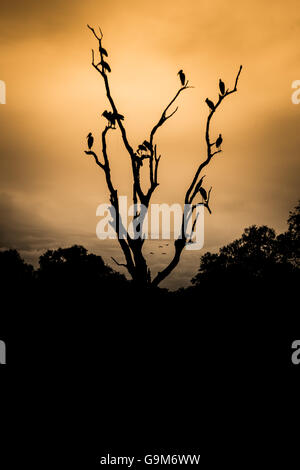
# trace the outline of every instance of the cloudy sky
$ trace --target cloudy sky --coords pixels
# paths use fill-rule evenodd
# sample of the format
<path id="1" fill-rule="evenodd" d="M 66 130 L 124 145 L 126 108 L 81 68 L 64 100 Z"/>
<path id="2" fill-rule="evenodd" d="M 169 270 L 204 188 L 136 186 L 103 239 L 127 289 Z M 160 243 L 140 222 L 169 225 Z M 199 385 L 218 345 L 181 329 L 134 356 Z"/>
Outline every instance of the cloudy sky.
<path id="1" fill-rule="evenodd" d="M 84 154 L 86 136 L 91 130 L 96 137 L 95 146 L 100 145 L 99 134 L 105 125 L 101 113 L 108 107 L 101 78 L 91 66 L 91 48 L 96 47 L 95 41 L 85 24 L 100 25 L 104 33 L 103 45 L 109 52 L 111 90 L 120 112 L 124 115 L 129 141 L 134 148 L 145 139 L 162 110 L 178 89 L 178 69 L 183 68 L 193 88 L 181 95 L 178 101 L 179 111 L 157 134 L 156 142 L 162 155 L 158 188 L 152 202 L 181 203 L 187 186 L 205 153 L 204 130 L 208 110 L 204 101 L 206 97 L 217 99 L 219 77 L 223 79 L 228 87 L 232 87 L 240 64 L 244 66 L 240 79 L 238 92 L 227 99 L 213 122 L 212 136 L 222 133 L 224 140 L 222 155 L 217 156 L 206 173 L 207 186 L 213 185 L 211 205 L 213 213 L 205 216 L 205 246 L 201 252 L 185 252 L 180 265 L 164 286 L 171 287 L 183 285 L 196 273 L 200 255 L 206 251 L 214 250 L 240 236 L 244 228 L 252 224 L 267 224 L 279 232 L 285 230 L 288 212 L 299 199 L 299 183 L 300 105 L 291 104 L 292 82 L 300 78 L 300 12 L 297 0 L 278 1 L 192 0 L 185 2 L 174 0 L 116 0 L 112 2 L 101 0 L 56 0 L 42 2 L 38 0 L 0 0 L 0 80 L 6 81 L 7 103 L 0 106 L 0 248 L 17 247 L 28 261 L 35 262 L 42 250 L 79 243 L 102 255 L 108 263 L 112 254 L 122 262 L 117 243 L 97 240 L 95 232 L 97 222 L 96 211 L 98 204 L 109 201 L 104 176 L 91 159 Z M 110 133 L 108 147 L 112 162 L 113 179 L 121 194 L 126 194 L 131 186 L 129 156 L 122 150 L 119 132 Z M 148 257 L 154 271 L 166 263 L 171 253 L 171 246 L 166 247 L 166 255 L 161 255 L 154 241 L 144 254 L 154 250 L 156 254 Z"/>

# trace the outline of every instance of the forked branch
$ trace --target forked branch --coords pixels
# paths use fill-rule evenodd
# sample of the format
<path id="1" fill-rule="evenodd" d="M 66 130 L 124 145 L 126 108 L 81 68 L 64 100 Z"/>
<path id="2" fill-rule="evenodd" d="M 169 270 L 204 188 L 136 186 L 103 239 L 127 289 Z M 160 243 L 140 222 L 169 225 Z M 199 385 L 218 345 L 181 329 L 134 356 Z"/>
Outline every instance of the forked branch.
<path id="1" fill-rule="evenodd" d="M 205 206 L 211 215 L 211 210 L 209 204 L 212 187 L 207 193 L 202 187 L 204 176 L 199 179 L 201 172 L 210 162 L 215 155 L 221 152 L 221 149 L 217 149 L 218 140 L 212 143 L 210 137 L 210 126 L 212 118 L 218 108 L 224 99 L 231 94 L 237 91 L 238 80 L 243 66 L 240 67 L 235 80 L 235 84 L 232 90 L 228 90 L 221 94 L 219 94 L 219 98 L 216 105 L 209 101 L 208 105 L 212 108 L 207 118 L 205 136 L 207 150 L 207 154 L 205 159 L 199 166 L 190 185 L 187 190 L 185 197 L 185 204 L 189 205 L 192 204 L 194 199 L 199 192 L 202 196 L 203 200 L 202 204 Z M 180 259 L 181 254 L 187 242 L 191 241 L 185 232 L 187 224 L 185 219 L 186 215 L 184 210 L 182 219 L 181 238 L 177 239 L 174 244 L 175 248 L 175 252 L 171 261 L 164 270 L 158 273 L 156 277 L 152 280 L 152 285 L 157 286 L 169 275 L 178 264 Z M 196 222 L 194 220 L 192 233 Z M 211 151 L 215 145 L 216 150 Z M 191 216 L 193 208 L 190 215 Z"/>

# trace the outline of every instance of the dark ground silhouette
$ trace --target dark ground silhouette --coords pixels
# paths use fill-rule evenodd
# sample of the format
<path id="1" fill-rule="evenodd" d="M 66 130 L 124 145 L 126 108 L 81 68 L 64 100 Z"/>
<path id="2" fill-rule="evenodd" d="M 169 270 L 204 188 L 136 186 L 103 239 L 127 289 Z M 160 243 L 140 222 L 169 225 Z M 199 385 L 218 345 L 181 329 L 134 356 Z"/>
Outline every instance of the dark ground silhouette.
<path id="1" fill-rule="evenodd" d="M 128 449 L 154 441 L 157 448 L 169 442 L 175 448 L 199 448 L 199 441 L 204 447 L 219 436 L 220 453 L 225 436 L 229 437 L 228 421 L 238 429 L 247 422 L 256 429 L 257 448 L 269 449 L 264 440 L 264 426 L 289 417 L 294 405 L 287 400 L 296 384 L 297 367 L 291 364 L 291 342 L 299 336 L 299 315 L 298 310 L 300 205 L 290 215 L 288 232 L 277 236 L 271 228 L 253 226 L 245 230 L 240 239 L 224 247 L 216 254 L 206 253 L 201 257 L 199 271 L 193 278 L 191 287 L 173 292 L 157 288 L 137 290 L 134 284 L 105 264 L 100 256 L 90 254 L 81 246 L 49 250 L 41 256 L 39 270 L 27 265 L 16 250 L 0 252 L 0 268 L 2 308 L 1 320 L 8 347 L 7 360 L 11 370 L 18 370 L 21 390 L 27 381 L 47 390 L 48 403 L 42 419 L 53 419 L 57 411 L 53 408 L 58 393 L 73 441 L 86 453 L 82 457 L 85 464 L 99 454 L 99 437 L 91 423 L 100 429 L 102 448 L 120 452 L 120 441 Z M 285 409 L 276 408 L 279 395 L 286 397 Z M 63 428 L 57 431 L 59 445 L 65 446 Z M 235 435 L 240 449 L 246 448 L 248 444 Z"/>
<path id="2" fill-rule="evenodd" d="M 75 245 L 71 247 L 47 251 L 40 257 L 38 270 L 26 263 L 17 251 L 12 249 L 0 252 L 0 280 L 3 300 L 10 304 L 28 301 L 32 308 L 38 303 L 38 308 L 45 309 L 50 305 L 56 306 L 52 313 L 54 318 L 58 306 L 66 308 L 65 314 L 75 306 L 83 305 L 82 313 L 88 314 L 90 305 L 100 305 L 94 312 L 95 316 L 124 315 L 132 314 L 141 317 L 148 312 L 155 317 L 158 312 L 162 316 L 164 306 L 169 305 L 167 313 L 178 311 L 178 304 L 183 315 L 196 314 L 199 318 L 207 316 L 202 308 L 217 303 L 221 303 L 224 317 L 227 306 L 232 312 L 238 309 L 242 315 L 246 313 L 247 307 L 253 302 L 260 301 L 252 313 L 254 318 L 259 309 L 259 305 L 265 304 L 268 312 L 280 297 L 285 300 L 287 306 L 296 300 L 299 274 L 300 204 L 290 214 L 288 221 L 288 231 L 277 236 L 274 230 L 266 226 L 252 226 L 246 229 L 240 238 L 221 248 L 217 254 L 208 252 L 201 256 L 198 273 L 192 278 L 190 287 L 173 292 L 164 289 L 151 287 L 142 288 L 105 264 L 101 256 L 89 253 L 83 246 Z M 190 310 L 188 303 L 192 299 L 194 304 Z M 243 302 L 239 303 L 241 293 Z M 64 317 L 60 311 L 61 322 Z"/>

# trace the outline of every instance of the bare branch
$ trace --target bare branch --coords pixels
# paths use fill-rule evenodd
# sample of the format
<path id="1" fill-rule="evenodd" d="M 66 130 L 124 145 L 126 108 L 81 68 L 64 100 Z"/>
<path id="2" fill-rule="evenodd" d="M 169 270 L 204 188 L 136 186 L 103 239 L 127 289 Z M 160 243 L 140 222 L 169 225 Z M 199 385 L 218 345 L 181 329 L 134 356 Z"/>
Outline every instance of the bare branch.
<path id="1" fill-rule="evenodd" d="M 115 114 L 118 125 L 121 132 L 123 142 L 126 149 L 130 156 L 132 165 L 132 170 L 135 186 L 135 190 L 139 197 L 142 203 L 145 199 L 145 196 L 141 188 L 139 172 L 139 167 L 136 163 L 135 153 L 128 140 L 126 131 L 121 119 L 115 103 L 112 97 L 109 84 L 107 75 L 103 66 L 102 67 L 102 71 L 95 63 L 93 58 L 92 65 L 100 74 L 103 77 L 107 97 L 112 109 L 113 113 Z M 92 31 L 93 35 L 97 38 L 99 44 L 100 64 L 101 64 L 103 60 L 102 51 L 102 46 L 101 42 L 103 37 L 103 33 L 100 38 L 95 32 L 88 24 L 88 28 Z"/>
<path id="2" fill-rule="evenodd" d="M 192 237 L 196 224 L 198 219 L 199 213 L 197 213 L 194 221 L 192 226 L 190 238 L 189 242 L 192 242 Z M 197 206 L 198 205 L 194 206 L 197 207 Z"/>
<path id="3" fill-rule="evenodd" d="M 102 164 L 99 160 L 95 152 L 94 152 L 90 150 L 84 152 L 88 155 L 92 155 L 94 157 L 96 164 L 102 168 L 104 171 L 105 169 L 105 165 Z"/>
<path id="4" fill-rule="evenodd" d="M 160 127 L 164 124 L 166 120 L 170 118 L 175 114 L 178 109 L 178 107 L 169 115 L 166 114 L 169 109 L 176 100 L 182 91 L 186 90 L 194 87 L 188 86 L 188 81 L 184 86 L 179 89 L 173 98 L 163 111 L 161 116 L 159 120 L 155 126 L 153 128 L 150 134 L 150 144 L 153 145 L 153 142 L 154 136 L 159 127 Z"/>
<path id="5" fill-rule="evenodd" d="M 175 253 L 170 263 L 163 270 L 163 271 L 157 273 L 156 277 L 154 278 L 152 282 L 152 286 L 157 287 L 174 269 L 178 264 L 179 263 L 181 254 L 184 248 L 186 243 L 186 239 L 184 238 L 182 239 L 177 239 L 174 244 L 175 246 Z"/>
<path id="6" fill-rule="evenodd" d="M 211 158 L 212 157 L 217 154 L 222 152 L 222 150 L 219 150 L 214 152 L 211 154 Z"/>
<path id="7" fill-rule="evenodd" d="M 207 199 L 204 204 L 204 207 L 206 207 L 210 214 L 212 213 L 210 208 L 209 205 L 210 196 L 212 188 L 213 187 L 211 187 L 208 193 Z"/>
<path id="8" fill-rule="evenodd" d="M 237 91 L 237 86 L 240 74 L 242 70 L 242 66 L 241 64 L 238 72 L 238 73 L 236 77 L 235 85 L 233 91 L 230 93 Z"/>
<path id="9" fill-rule="evenodd" d="M 159 127 L 160 127 L 178 111 L 178 105 L 174 111 L 167 115 L 167 112 L 178 97 L 182 91 L 193 87 L 188 86 L 188 80 L 184 86 L 180 88 L 170 102 L 163 111 L 161 116 L 159 120 L 152 129 L 150 135 L 149 142 L 151 146 L 151 151 L 149 163 L 150 187 L 145 198 L 149 201 L 154 191 L 158 185 L 158 166 L 160 158 L 156 158 L 156 144 L 154 147 L 153 144 L 154 137 Z M 153 169 L 154 160 L 156 162 Z"/>
<path id="10" fill-rule="evenodd" d="M 101 41 L 103 37 L 103 34 L 102 37 L 98 37 L 94 29 L 95 28 L 93 28 L 87 24 L 87 27 L 91 30 L 95 37 L 98 41 Z"/>
<path id="11" fill-rule="evenodd" d="M 166 114 L 165 118 L 165 122 L 168 118 L 169 119 L 177 112 L 178 108 L 178 105 L 175 110 L 169 115 L 167 116 Z"/>
<path id="12" fill-rule="evenodd" d="M 214 155 L 220 152 L 220 151 L 211 152 L 211 147 L 215 144 L 211 144 L 209 135 L 211 119 L 218 107 L 225 97 L 237 91 L 237 86 L 242 67 L 241 65 L 235 80 L 235 86 L 230 92 L 228 89 L 224 95 L 219 95 L 219 99 L 217 103 L 208 115 L 205 135 L 207 146 L 207 158 L 200 164 L 186 193 L 185 199 L 185 203 L 190 205 L 198 190 L 197 185 L 198 179 L 203 168 L 208 165 Z M 153 280 L 151 285 L 157 286 L 170 274 L 177 265 L 179 263 L 180 257 L 186 243 L 186 239 L 184 231 L 185 221 L 185 215 L 183 213 L 181 234 L 182 238 L 177 239 L 174 244 L 175 248 L 174 256 L 170 263 L 163 271 L 159 272 Z M 211 214 L 211 210 L 209 206 L 209 201 L 212 188 L 210 188 L 207 199 L 204 205 Z M 193 190 L 194 189 L 192 197 L 190 197 Z"/>
<path id="13" fill-rule="evenodd" d="M 227 90 L 224 95 L 219 95 L 219 99 L 214 108 L 210 112 L 207 118 L 205 136 L 207 147 L 207 157 L 199 166 L 195 174 L 192 182 L 190 186 L 187 191 L 185 199 L 185 203 L 190 203 L 190 195 L 194 187 L 197 182 L 201 172 L 203 168 L 209 164 L 213 156 L 221 151 L 211 152 L 211 148 L 214 144 L 210 143 L 210 126 L 211 120 L 217 109 L 223 100 L 224 98 L 237 91 L 237 86 L 239 78 L 242 68 L 242 66 L 240 66 L 238 73 L 236 77 L 235 84 L 234 88 L 231 91 Z"/>
<path id="14" fill-rule="evenodd" d="M 113 257 L 110 258 L 119 266 L 123 267 L 128 268 L 127 264 L 121 263 L 120 263 Z"/>
<path id="15" fill-rule="evenodd" d="M 155 155 L 154 153 L 155 160 L 155 164 L 154 177 L 154 181 L 157 186 L 158 184 L 158 167 L 160 159 L 161 159 L 161 155 L 160 155 L 157 157 L 156 145 L 155 148 Z"/>
<path id="16" fill-rule="evenodd" d="M 196 185 L 193 193 L 191 197 L 190 198 L 190 204 L 192 203 L 201 186 L 202 186 L 202 183 L 206 175 L 203 175 L 199 181 Z"/>

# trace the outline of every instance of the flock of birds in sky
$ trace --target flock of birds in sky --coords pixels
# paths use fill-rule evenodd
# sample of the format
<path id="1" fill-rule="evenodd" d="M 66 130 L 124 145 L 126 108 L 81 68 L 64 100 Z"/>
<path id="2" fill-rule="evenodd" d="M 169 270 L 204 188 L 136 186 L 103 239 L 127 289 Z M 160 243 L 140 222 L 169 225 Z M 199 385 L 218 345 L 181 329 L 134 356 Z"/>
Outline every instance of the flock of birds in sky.
<path id="1" fill-rule="evenodd" d="M 159 245 L 158 249 L 159 248 L 163 248 L 164 246 L 163 245 Z M 155 254 L 152 250 L 149 254 L 151 255 Z M 164 255 L 168 254 L 165 252 L 160 253 L 163 255 Z M 168 243 L 166 244 L 165 245 L 165 246 L 169 246 L 169 243 Z"/>
<path id="2" fill-rule="evenodd" d="M 142 167 L 143 164 L 143 159 L 151 157 L 153 150 L 152 145 L 146 139 L 143 143 L 138 146 L 136 153 L 139 158 L 137 160 Z M 108 126 L 115 130 L 116 126 L 116 121 L 119 120 L 124 121 L 124 116 L 118 113 L 114 113 L 110 111 L 105 110 L 101 115 L 108 120 Z M 202 187 L 202 183 L 205 176 L 203 176 L 198 184 L 198 191 L 202 198 L 202 202 L 208 202 L 208 195 L 206 190 Z M 181 85 L 184 87 L 187 86 L 186 78 L 185 74 L 181 68 L 178 73 Z M 87 135 L 87 142 L 89 150 L 91 150 L 93 146 L 94 142 L 94 138 L 91 132 Z M 224 96 L 226 93 L 225 85 L 223 81 L 219 78 L 219 86 L 220 96 Z M 210 145 L 215 145 L 218 150 L 220 148 L 223 141 L 222 135 L 220 133 L 215 143 Z M 215 112 L 215 104 L 207 97 L 205 101 L 209 108 L 210 108 L 211 112 Z M 109 64 L 102 59 L 101 62 L 104 71 L 112 72 L 111 71 Z M 101 56 L 108 56 L 107 51 L 101 47 Z M 163 248 L 160 245 L 159 248 Z M 154 254 L 152 251 L 150 254 Z M 166 254 L 164 251 L 162 254 Z"/>

